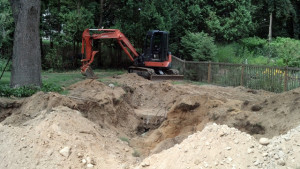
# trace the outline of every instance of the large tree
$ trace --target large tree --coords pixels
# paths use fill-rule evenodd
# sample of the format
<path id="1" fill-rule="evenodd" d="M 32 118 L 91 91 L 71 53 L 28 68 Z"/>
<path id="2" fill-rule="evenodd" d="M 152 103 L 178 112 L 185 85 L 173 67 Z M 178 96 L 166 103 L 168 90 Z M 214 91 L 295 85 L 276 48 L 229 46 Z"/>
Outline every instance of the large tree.
<path id="1" fill-rule="evenodd" d="M 40 0 L 10 0 L 12 8 L 15 25 L 14 39 L 13 52 L 12 62 L 11 83 L 11 87 L 15 87 L 28 85 L 41 86 L 41 60 L 40 37 L 39 27 L 40 23 Z"/>

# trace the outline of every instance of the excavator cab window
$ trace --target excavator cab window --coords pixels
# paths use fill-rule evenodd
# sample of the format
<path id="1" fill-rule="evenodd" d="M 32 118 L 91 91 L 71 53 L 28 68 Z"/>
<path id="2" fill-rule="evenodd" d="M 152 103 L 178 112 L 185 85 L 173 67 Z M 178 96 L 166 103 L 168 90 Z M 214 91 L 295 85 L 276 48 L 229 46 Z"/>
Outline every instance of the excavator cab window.
<path id="1" fill-rule="evenodd" d="M 163 34 L 159 33 L 155 33 L 153 37 L 153 41 L 151 42 L 153 42 L 152 53 L 152 60 L 155 61 L 159 61 L 161 60 L 161 56 L 162 42 L 162 37 L 161 35 Z"/>
<path id="2" fill-rule="evenodd" d="M 168 33 L 163 31 L 153 30 L 154 31 L 149 31 L 146 37 L 145 42 L 144 49 L 143 51 L 145 60 L 150 61 L 158 62 L 165 61 L 167 60 L 168 48 Z"/>
<path id="3" fill-rule="evenodd" d="M 150 56 L 151 52 L 151 40 L 152 36 L 148 34 L 146 37 L 144 46 L 143 53 L 145 53 L 145 55 Z"/>

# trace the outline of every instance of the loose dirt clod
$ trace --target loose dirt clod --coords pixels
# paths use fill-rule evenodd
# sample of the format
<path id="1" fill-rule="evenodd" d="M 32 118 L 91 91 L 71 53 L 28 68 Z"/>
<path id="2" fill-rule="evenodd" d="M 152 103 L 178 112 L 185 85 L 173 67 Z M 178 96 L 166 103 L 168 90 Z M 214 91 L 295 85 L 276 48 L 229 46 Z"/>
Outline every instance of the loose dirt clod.
<path id="1" fill-rule="evenodd" d="M 259 141 L 260 144 L 264 145 L 268 145 L 270 142 L 268 138 L 260 138 Z"/>
<path id="2" fill-rule="evenodd" d="M 71 153 L 70 150 L 71 150 L 70 147 L 65 147 L 58 152 L 65 157 L 69 157 L 70 153 Z"/>
<path id="3" fill-rule="evenodd" d="M 134 168 L 170 168 L 174 169 L 191 168 L 295 168 L 300 167 L 300 147 L 299 143 L 300 137 L 300 103 L 300 89 L 277 94 L 259 90 L 251 90 L 241 87 L 221 87 L 210 85 L 197 86 L 189 84 L 179 84 L 175 85 L 170 81 L 155 82 L 144 79 L 134 74 L 126 74 L 112 77 L 107 85 L 96 80 L 85 80 L 69 86 L 69 94 L 65 96 L 55 93 L 46 93 L 40 92 L 28 98 L 17 100 L 0 98 L 0 159 L 3 159 L 0 168 L 101 168 L 105 169 Z"/>

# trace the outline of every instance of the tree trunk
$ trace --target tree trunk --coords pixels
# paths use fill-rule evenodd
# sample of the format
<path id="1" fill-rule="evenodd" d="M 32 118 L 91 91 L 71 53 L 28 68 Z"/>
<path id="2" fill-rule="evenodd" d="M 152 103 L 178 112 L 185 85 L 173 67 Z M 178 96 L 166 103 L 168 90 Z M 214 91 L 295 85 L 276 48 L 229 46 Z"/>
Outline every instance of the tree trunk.
<path id="1" fill-rule="evenodd" d="M 104 25 L 102 25 L 103 21 L 103 7 L 104 3 L 103 5 L 104 1 L 105 0 L 100 0 L 100 14 L 98 28 L 102 28 L 100 27 Z"/>
<path id="2" fill-rule="evenodd" d="M 11 83 L 11 87 L 15 87 L 28 85 L 41 86 L 42 83 L 41 78 L 41 60 L 40 37 L 39 27 L 40 21 L 40 0 L 10 0 L 12 8 L 15 24 L 14 40 L 12 62 Z"/>
<path id="3" fill-rule="evenodd" d="M 272 12 L 270 15 L 269 31 L 268 38 L 269 44 L 271 42 L 272 38 L 272 21 L 273 17 L 272 16 Z"/>
<path id="4" fill-rule="evenodd" d="M 272 55 L 271 51 L 270 44 L 272 40 L 272 24 L 273 16 L 271 12 L 270 14 L 270 18 L 269 27 L 268 42 L 269 49 L 269 53 L 268 64 L 270 62 Z"/>

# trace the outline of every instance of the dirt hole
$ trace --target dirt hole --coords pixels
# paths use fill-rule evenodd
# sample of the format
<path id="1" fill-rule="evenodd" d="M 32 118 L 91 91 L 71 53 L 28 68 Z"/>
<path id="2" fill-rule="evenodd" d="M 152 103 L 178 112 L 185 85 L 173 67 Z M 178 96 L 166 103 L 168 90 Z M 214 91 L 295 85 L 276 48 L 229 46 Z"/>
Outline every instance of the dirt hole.
<path id="1" fill-rule="evenodd" d="M 248 121 L 246 122 L 242 122 L 234 124 L 234 127 L 240 130 L 241 131 L 246 132 L 252 135 L 258 135 L 256 134 L 264 135 L 265 133 L 265 127 L 259 124 L 252 124 Z"/>
<path id="2" fill-rule="evenodd" d="M 102 129 L 114 131 L 118 137 L 122 137 L 132 149 L 136 149 L 144 157 L 152 153 L 156 153 L 169 148 L 181 142 L 190 135 L 203 129 L 207 124 L 211 123 L 224 124 L 246 132 L 256 137 L 272 137 L 280 134 L 292 128 L 300 118 L 300 115 L 296 113 L 298 109 L 296 100 L 299 98 L 297 95 L 293 96 L 289 93 L 284 94 L 280 97 L 271 93 L 265 93 L 261 91 L 254 91 L 243 88 L 227 88 L 214 86 L 174 85 L 169 82 L 153 82 L 137 77 L 130 75 L 124 75 L 114 79 L 121 87 L 111 88 L 106 84 L 93 80 L 87 80 L 76 83 L 69 88 L 70 92 L 68 96 L 63 96 L 56 93 L 38 93 L 19 102 L 9 101 L 8 105 L 4 100 L 0 100 L 0 122 L 7 124 L 21 125 L 39 116 L 41 111 L 46 110 L 46 113 L 51 112 L 54 107 L 63 106 L 80 111 L 82 115 L 90 121 L 94 128 L 100 127 Z M 280 105 L 262 104 L 266 100 L 271 104 L 278 98 L 284 98 L 285 103 Z M 284 113 L 290 115 L 283 118 L 282 109 L 289 110 L 288 107 L 294 107 L 293 111 Z M 87 130 L 83 133 L 89 133 Z"/>

